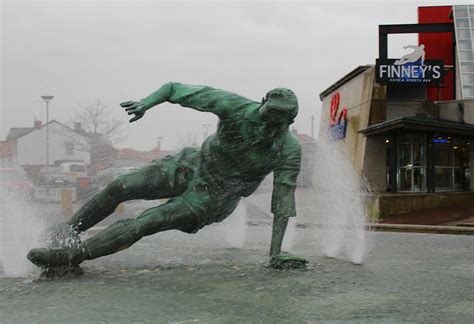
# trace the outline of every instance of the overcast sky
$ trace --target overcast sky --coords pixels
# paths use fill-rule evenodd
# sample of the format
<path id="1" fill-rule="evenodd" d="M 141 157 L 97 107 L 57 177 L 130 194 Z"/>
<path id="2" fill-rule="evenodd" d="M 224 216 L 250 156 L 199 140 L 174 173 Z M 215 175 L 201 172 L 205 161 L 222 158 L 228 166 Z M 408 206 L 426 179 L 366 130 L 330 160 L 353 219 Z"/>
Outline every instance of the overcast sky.
<path id="1" fill-rule="evenodd" d="M 11 127 L 31 127 L 35 118 L 45 121 L 45 104 L 40 100 L 41 95 L 54 95 L 50 108 L 50 118 L 70 125 L 74 110 L 99 98 L 114 108 L 116 116 L 128 121 L 128 117 L 117 104 L 123 101 L 143 98 L 166 82 L 175 81 L 192 84 L 205 84 L 232 91 L 259 101 L 269 89 L 282 86 L 294 89 L 300 102 L 300 113 L 294 125 L 301 132 L 311 134 L 311 116 L 315 116 L 315 126 L 319 121 L 321 103 L 318 94 L 356 66 L 375 63 L 378 51 L 378 24 L 417 23 L 417 7 L 421 5 L 441 5 L 447 3 L 440 1 L 302 1 L 251 1 L 238 2 L 216 1 L 65 1 L 1 1 L 1 89 L 0 140 L 4 139 Z M 149 110 L 143 119 L 124 126 L 128 140 L 119 146 L 148 150 L 156 145 L 157 137 L 163 137 L 162 146 L 166 149 L 175 149 L 179 144 L 179 138 L 193 132 L 202 141 L 203 124 L 216 125 L 217 118 L 210 114 L 197 112 L 176 105 L 164 104 Z M 401 53 L 401 46 L 416 43 L 414 36 L 389 37 L 389 54 L 395 57 Z M 456 5 L 464 2 L 450 1 Z"/>

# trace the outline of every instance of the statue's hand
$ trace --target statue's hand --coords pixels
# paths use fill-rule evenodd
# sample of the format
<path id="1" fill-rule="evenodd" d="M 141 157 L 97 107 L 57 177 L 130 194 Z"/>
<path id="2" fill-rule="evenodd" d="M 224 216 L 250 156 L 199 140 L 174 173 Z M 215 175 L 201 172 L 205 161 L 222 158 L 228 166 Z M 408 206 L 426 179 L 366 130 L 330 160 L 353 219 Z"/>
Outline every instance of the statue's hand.
<path id="1" fill-rule="evenodd" d="M 308 261 L 302 258 L 294 256 L 288 255 L 282 255 L 278 254 L 280 255 L 275 255 L 271 257 L 270 263 L 270 267 L 276 269 L 281 270 L 298 269 L 305 268 Z"/>
<path id="2" fill-rule="evenodd" d="M 130 118 L 129 122 L 133 122 L 143 117 L 145 113 L 148 108 L 142 101 L 129 101 L 119 104 L 128 112 L 128 116 L 133 114 L 135 115 L 131 120 Z"/>

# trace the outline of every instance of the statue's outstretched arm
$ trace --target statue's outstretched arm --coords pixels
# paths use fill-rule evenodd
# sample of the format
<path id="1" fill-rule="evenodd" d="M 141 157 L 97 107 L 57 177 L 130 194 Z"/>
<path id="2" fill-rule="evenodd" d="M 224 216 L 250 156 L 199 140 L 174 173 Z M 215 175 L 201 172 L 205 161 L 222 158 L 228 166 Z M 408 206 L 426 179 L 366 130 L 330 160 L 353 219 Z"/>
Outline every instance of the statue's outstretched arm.
<path id="1" fill-rule="evenodd" d="M 165 84 L 156 91 L 140 101 L 129 101 L 120 104 L 125 108 L 129 115 L 136 115 L 129 121 L 132 122 L 141 118 L 147 110 L 166 101 L 172 103 L 178 104 L 182 106 L 206 112 L 210 112 L 215 114 L 222 118 L 239 110 L 240 107 L 250 104 L 254 104 L 255 102 L 239 95 L 229 92 L 207 86 L 189 85 L 175 82 L 171 82 Z"/>
<path id="2" fill-rule="evenodd" d="M 136 115 L 128 122 L 133 122 L 143 117 L 146 111 L 151 108 L 168 100 L 171 94 L 173 86 L 172 83 L 166 83 L 161 87 L 157 90 L 145 98 L 139 101 L 132 101 L 122 102 L 120 105 L 127 111 L 128 115 Z"/>

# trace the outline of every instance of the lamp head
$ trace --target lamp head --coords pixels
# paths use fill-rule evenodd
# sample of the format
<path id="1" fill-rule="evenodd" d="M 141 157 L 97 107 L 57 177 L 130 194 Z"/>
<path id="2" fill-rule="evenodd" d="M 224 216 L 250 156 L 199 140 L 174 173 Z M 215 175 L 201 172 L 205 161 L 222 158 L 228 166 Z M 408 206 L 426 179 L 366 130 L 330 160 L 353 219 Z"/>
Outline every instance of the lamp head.
<path id="1" fill-rule="evenodd" d="M 48 102 L 55 97 L 50 95 L 49 95 L 45 95 L 40 97 L 47 102 Z"/>

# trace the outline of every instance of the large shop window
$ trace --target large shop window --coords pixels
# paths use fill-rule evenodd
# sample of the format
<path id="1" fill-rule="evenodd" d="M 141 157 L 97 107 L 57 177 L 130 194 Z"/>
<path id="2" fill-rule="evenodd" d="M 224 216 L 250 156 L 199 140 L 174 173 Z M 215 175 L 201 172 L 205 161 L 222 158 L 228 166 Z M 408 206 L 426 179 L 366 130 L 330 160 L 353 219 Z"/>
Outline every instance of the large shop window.
<path id="1" fill-rule="evenodd" d="M 452 191 L 467 190 L 470 178 L 469 159 L 469 146 L 467 141 L 449 137 L 440 137 L 437 142 L 434 143 L 434 151 L 435 191 Z"/>
<path id="2" fill-rule="evenodd" d="M 399 135 L 397 139 L 398 144 L 397 165 L 397 177 L 398 191 L 403 192 L 422 192 L 426 191 L 426 137 L 422 134 L 409 134 L 405 135 Z"/>

